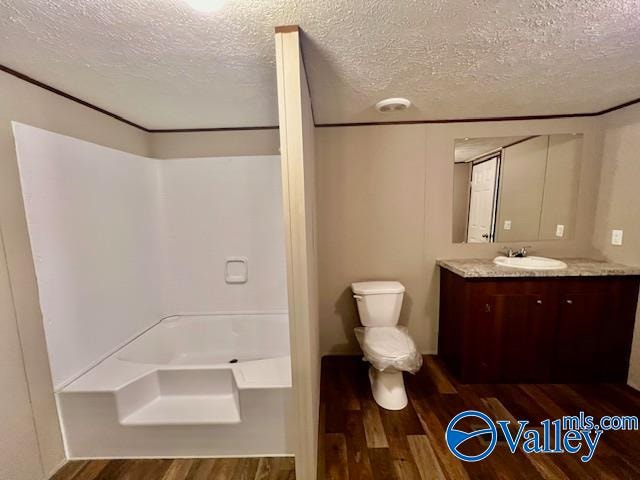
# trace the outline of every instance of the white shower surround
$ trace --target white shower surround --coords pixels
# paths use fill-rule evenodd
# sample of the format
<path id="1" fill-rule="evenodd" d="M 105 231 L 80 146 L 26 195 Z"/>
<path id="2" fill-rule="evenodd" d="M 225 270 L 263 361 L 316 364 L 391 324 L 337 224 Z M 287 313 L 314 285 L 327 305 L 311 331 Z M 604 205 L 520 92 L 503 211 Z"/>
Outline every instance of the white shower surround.
<path id="1" fill-rule="evenodd" d="M 133 155 L 25 125 L 13 123 L 26 214 L 37 277 L 50 363 L 69 457 L 276 455 L 291 453 L 285 421 L 291 386 L 288 337 L 287 300 L 279 156 L 226 157 L 160 160 Z M 226 257 L 247 257 L 250 281 L 243 284 L 226 284 L 224 274 Z M 241 360 L 236 364 L 225 363 L 234 358 Z"/>
<path id="2" fill-rule="evenodd" d="M 191 159 L 159 160 L 130 154 L 21 124 L 13 123 L 27 220 L 35 265 L 53 380 L 57 391 L 162 318 L 173 315 L 225 312 L 282 312 L 287 310 L 286 279 L 279 156 L 220 157 Z M 248 258 L 250 281 L 241 285 L 226 284 L 224 278 L 224 258 L 241 255 Z"/>

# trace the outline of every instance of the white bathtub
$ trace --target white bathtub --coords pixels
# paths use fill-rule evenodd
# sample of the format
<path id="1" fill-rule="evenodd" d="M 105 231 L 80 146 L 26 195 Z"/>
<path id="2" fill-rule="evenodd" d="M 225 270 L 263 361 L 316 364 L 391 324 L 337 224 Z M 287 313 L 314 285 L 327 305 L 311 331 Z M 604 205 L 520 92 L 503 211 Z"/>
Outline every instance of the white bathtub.
<path id="1" fill-rule="evenodd" d="M 177 316 L 164 319 L 67 386 L 57 394 L 69 458 L 163 457 L 174 456 L 242 456 L 286 455 L 292 453 L 286 413 L 290 404 L 291 382 L 289 348 L 288 315 L 282 314 L 248 314 Z"/>
<path id="2" fill-rule="evenodd" d="M 123 361 L 162 365 L 199 365 L 208 366 L 220 364 L 227 364 L 232 361 L 244 362 L 289 356 L 288 316 L 284 314 L 238 314 L 234 315 L 219 315 L 172 317 L 164 320 L 117 352 L 117 358 Z"/>

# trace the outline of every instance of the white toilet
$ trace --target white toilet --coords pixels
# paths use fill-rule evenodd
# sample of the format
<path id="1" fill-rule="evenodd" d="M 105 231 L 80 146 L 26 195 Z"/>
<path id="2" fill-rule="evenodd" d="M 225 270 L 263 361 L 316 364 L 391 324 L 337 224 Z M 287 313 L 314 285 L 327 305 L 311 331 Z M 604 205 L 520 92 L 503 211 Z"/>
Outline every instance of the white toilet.
<path id="1" fill-rule="evenodd" d="M 408 403 L 402 374 L 404 370 L 415 374 L 422 366 L 422 358 L 405 327 L 397 326 L 405 289 L 402 284 L 396 281 L 370 281 L 353 283 L 351 287 L 356 300 L 361 323 L 363 327 L 356 328 L 355 333 L 366 359 L 371 364 L 369 375 L 373 396 L 378 405 L 389 410 L 402 410 Z"/>

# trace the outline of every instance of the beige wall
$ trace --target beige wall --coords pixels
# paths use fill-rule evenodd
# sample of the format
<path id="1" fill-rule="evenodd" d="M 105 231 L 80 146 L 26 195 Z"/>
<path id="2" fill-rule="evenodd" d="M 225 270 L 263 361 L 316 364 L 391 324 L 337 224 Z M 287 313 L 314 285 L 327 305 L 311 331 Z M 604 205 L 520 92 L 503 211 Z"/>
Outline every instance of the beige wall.
<path id="1" fill-rule="evenodd" d="M 406 290 L 401 323 L 409 326 L 418 338 L 426 339 L 430 336 L 429 325 L 424 321 L 427 292 L 427 270 L 423 260 L 425 241 L 425 185 L 427 128 L 423 125 L 389 126 L 316 128 L 316 156 L 318 160 L 318 206 L 321 346 L 323 353 L 338 353 L 359 351 L 352 330 L 357 324 L 356 309 L 350 288 L 351 282 L 375 279 L 397 279 L 405 285 Z"/>
<path id="2" fill-rule="evenodd" d="M 205 132 L 149 133 L 150 149 L 150 155 L 156 158 L 190 158 L 219 156 L 254 155 L 278 155 L 280 143 L 278 129 L 267 130 L 221 131 Z"/>
<path id="3" fill-rule="evenodd" d="M 640 106 L 633 106 L 607 115 L 603 118 L 604 136 L 600 190 L 594 239 L 594 246 L 609 260 L 640 267 L 640 198 L 638 194 L 638 183 L 640 179 L 640 162 L 637 155 L 640 150 Z M 629 383 L 640 389 L 640 315 L 637 315 L 629 378 Z M 610 241 L 612 229 L 623 229 L 624 233 L 622 246 L 613 246 Z"/>
<path id="4" fill-rule="evenodd" d="M 527 241 L 539 239 L 540 220 L 544 188 L 549 136 L 544 135 L 504 148 L 501 164 L 498 207 L 496 227 L 496 241 L 501 242 Z M 511 228 L 508 230 L 504 228 L 504 221 L 511 221 Z"/>
<path id="5" fill-rule="evenodd" d="M 453 173 L 453 153 L 455 138 L 568 133 L 584 133 L 584 146 L 577 211 L 576 234 L 572 240 L 533 242 L 532 252 L 561 257 L 590 255 L 594 253 L 591 244 L 600 168 L 601 135 L 598 118 L 423 125 L 400 125 L 332 128 L 316 128 L 316 153 L 318 173 L 319 282 L 320 293 L 321 348 L 323 353 L 359 352 L 352 330 L 358 322 L 354 304 L 348 289 L 353 281 L 382 278 L 399 279 L 408 289 L 400 322 L 407 324 L 422 352 L 435 352 L 437 347 L 439 277 L 435 262 L 437 258 L 493 257 L 505 244 L 456 244 L 452 243 Z"/>
<path id="6" fill-rule="evenodd" d="M 15 480 L 32 480 L 42 478 L 61 464 L 64 456 L 48 363 L 34 270 L 21 195 L 14 143 L 10 123 L 13 120 L 133 153 L 145 155 L 149 153 L 146 133 L 116 120 L 4 73 L 0 73 L 0 231 L 3 248 L 0 252 L 0 424 L 3 430 L 0 440 L 0 477 Z"/>
<path id="7" fill-rule="evenodd" d="M 467 238 L 467 229 L 469 213 L 470 187 L 470 178 L 472 164 L 471 162 L 464 163 L 454 163 L 454 178 L 453 191 L 454 195 L 453 202 L 453 230 L 452 234 L 453 242 L 466 242 Z"/>
<path id="8" fill-rule="evenodd" d="M 543 200 L 541 213 L 539 238 L 543 240 L 558 240 L 556 233 L 557 225 L 564 225 L 564 238 L 572 238 L 574 232 L 575 212 L 579 187 L 579 178 L 582 150 L 582 137 L 578 135 L 554 135 L 549 137 L 549 146 L 546 165 Z"/>

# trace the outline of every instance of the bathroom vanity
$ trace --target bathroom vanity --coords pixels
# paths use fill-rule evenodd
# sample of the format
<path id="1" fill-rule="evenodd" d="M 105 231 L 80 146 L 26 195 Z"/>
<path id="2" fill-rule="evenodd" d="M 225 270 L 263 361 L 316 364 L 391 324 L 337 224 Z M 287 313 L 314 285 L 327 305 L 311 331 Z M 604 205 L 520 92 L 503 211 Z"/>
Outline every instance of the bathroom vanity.
<path id="1" fill-rule="evenodd" d="M 520 270 L 495 265 L 490 259 L 467 259 L 463 260 L 438 260 L 441 274 L 440 289 L 440 321 L 438 347 L 439 355 L 460 381 L 467 383 L 503 382 L 508 383 L 533 383 L 626 382 L 627 378 L 640 281 L 640 269 L 611 263 L 580 259 L 565 260 L 567 268 L 560 270 Z"/>

